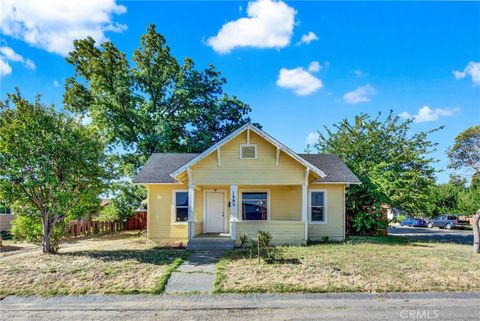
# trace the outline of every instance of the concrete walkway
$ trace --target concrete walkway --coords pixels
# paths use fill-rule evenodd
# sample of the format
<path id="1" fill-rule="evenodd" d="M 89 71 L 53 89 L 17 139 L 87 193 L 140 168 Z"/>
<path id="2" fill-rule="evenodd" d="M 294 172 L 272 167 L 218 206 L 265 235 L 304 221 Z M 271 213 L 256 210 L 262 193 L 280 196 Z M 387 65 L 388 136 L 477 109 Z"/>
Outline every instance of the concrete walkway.
<path id="1" fill-rule="evenodd" d="M 165 294 L 188 294 L 211 293 L 213 289 L 213 283 L 215 278 L 216 264 L 223 254 L 223 251 L 216 250 L 212 251 L 192 251 L 187 261 L 180 265 L 176 272 L 172 273 L 165 289 Z"/>
<path id="2" fill-rule="evenodd" d="M 351 294 L 346 293 L 330 294 L 284 294 L 280 295 L 264 294 L 232 295 L 136 295 L 114 296 L 90 295 L 43 298 L 35 297 L 21 297 L 9 296 L 0 302 L 0 320 L 10 321 L 25 320 L 72 321 L 83 320 L 160 320 L 164 321 L 203 320 L 207 321 L 246 320 L 252 321 L 309 320 L 313 321 L 324 320 L 337 321 L 353 320 L 357 321 L 386 320 L 392 321 L 417 320 L 459 320 L 478 321 L 480 314 L 480 294 L 474 292 L 468 293 L 454 292 L 439 293 L 431 292 L 429 293 L 398 293 L 376 294 L 363 293 Z"/>

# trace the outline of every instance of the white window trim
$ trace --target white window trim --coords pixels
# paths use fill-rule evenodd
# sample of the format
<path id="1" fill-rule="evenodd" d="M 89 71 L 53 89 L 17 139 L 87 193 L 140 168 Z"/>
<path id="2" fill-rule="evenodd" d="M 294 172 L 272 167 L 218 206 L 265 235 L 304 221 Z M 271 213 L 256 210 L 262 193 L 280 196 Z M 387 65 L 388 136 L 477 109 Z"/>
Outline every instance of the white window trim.
<path id="1" fill-rule="evenodd" d="M 265 221 L 271 221 L 271 190 L 269 189 L 239 189 L 238 192 L 238 198 L 237 215 L 238 221 L 243 221 L 247 222 L 254 221 L 256 220 L 243 220 L 242 206 L 243 204 L 243 193 L 256 192 L 260 192 L 267 193 L 267 220 Z"/>
<path id="2" fill-rule="evenodd" d="M 203 190 L 203 215 L 202 213 L 203 219 L 203 233 L 206 233 L 207 223 L 207 192 L 216 192 L 223 193 L 224 195 L 224 230 L 223 234 L 227 232 L 227 215 L 228 205 L 227 196 L 228 194 L 226 189 L 207 189 Z"/>
<path id="3" fill-rule="evenodd" d="M 328 197 L 327 190 L 325 189 L 310 189 L 308 192 L 308 220 L 309 224 L 328 224 L 328 202 L 327 204 Z M 323 192 L 324 194 L 324 221 L 312 221 L 311 200 L 312 191 L 313 192 Z"/>
<path id="4" fill-rule="evenodd" d="M 239 151 L 239 155 L 240 159 L 245 160 L 250 160 L 257 159 L 257 144 L 240 144 Z M 242 155 L 242 147 L 254 147 L 255 151 L 255 157 L 253 158 L 243 158 Z"/>
<path id="5" fill-rule="evenodd" d="M 179 192 L 184 192 L 188 193 L 190 191 L 187 189 L 176 189 L 172 190 L 171 212 L 171 225 L 187 225 L 188 223 L 188 221 L 182 222 L 177 222 L 176 219 L 176 193 Z"/>

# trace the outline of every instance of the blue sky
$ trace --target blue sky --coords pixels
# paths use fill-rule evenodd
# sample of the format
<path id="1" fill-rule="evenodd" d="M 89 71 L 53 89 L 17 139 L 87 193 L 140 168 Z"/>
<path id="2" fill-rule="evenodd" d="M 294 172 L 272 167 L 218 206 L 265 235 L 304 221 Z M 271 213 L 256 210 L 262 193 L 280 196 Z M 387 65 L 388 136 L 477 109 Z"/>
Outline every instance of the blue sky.
<path id="1" fill-rule="evenodd" d="M 70 47 L 71 38 L 91 34 L 100 41 L 108 38 L 130 56 L 149 23 L 156 23 L 158 31 L 164 35 L 174 55 L 180 60 L 187 56 L 192 57 L 200 69 L 213 63 L 227 80 L 226 92 L 251 105 L 253 120 L 262 124 L 266 131 L 296 151 L 304 151 L 307 137 L 314 137 L 317 130 L 362 112 L 371 113 L 394 111 L 406 117 L 416 117 L 412 131 L 433 129 L 444 124 L 445 129 L 431 136 L 439 145 L 436 155 L 440 160 L 436 168 L 444 170 L 448 162 L 445 151 L 459 132 L 480 122 L 480 3 L 412 2 L 361 3 L 357 2 L 207 2 L 114 1 L 110 0 L 85 1 L 76 3 L 57 0 L 37 2 L 7 0 L 2 3 L 0 52 L 1 98 L 18 86 L 28 98 L 42 92 L 45 101 L 61 107 L 64 80 L 73 74 L 71 67 L 65 63 L 63 56 Z M 448 181 L 448 170 L 438 175 L 439 181 Z"/>

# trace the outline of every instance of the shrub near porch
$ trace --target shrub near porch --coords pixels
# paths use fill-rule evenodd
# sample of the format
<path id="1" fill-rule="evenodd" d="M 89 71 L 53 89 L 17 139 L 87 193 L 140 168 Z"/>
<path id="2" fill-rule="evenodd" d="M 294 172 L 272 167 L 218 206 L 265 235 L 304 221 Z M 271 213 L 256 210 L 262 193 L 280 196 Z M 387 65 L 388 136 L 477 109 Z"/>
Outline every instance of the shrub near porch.
<path id="1" fill-rule="evenodd" d="M 251 259 L 249 250 L 237 250 L 229 254 L 220 262 L 215 288 L 216 292 L 355 292 L 462 291 L 480 290 L 480 257 L 472 252 L 471 246 L 441 243 L 428 243 L 410 242 L 393 237 L 363 238 L 356 237 L 345 243 L 334 243 L 305 246 L 279 247 L 273 249 L 273 260 L 263 260 L 259 264 L 254 251 Z"/>

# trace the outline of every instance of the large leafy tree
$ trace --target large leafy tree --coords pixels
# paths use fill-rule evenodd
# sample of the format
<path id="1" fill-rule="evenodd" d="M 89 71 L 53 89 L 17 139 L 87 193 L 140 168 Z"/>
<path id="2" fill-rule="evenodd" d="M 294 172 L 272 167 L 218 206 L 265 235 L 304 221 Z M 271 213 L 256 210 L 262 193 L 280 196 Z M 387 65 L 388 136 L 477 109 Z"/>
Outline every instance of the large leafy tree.
<path id="1" fill-rule="evenodd" d="M 125 53 L 121 52 L 112 42 L 104 42 L 98 48 L 92 38 L 74 41 L 74 50 L 68 54 L 67 61 L 75 68 L 75 76 L 67 80 L 65 87 L 64 103 L 66 108 L 76 113 L 88 115 L 92 120 L 92 125 L 97 127 L 105 138 L 111 149 L 116 153 L 124 175 L 129 176 L 135 173 L 153 152 L 200 152 L 249 120 L 247 114 L 251 111 L 250 107 L 237 99 L 224 93 L 223 88 L 226 82 L 212 65 L 204 70 L 197 70 L 192 59 L 187 57 L 181 65 L 171 54 L 170 49 L 162 35 L 157 32 L 154 25 L 150 25 L 140 40 L 140 46 L 133 52 L 131 64 Z"/>
<path id="2" fill-rule="evenodd" d="M 325 127 L 325 134 L 319 132 L 319 141 L 313 146 L 318 152 L 338 154 L 354 173 L 359 177 L 363 184 L 350 187 L 347 196 L 347 214 L 354 216 L 360 212 L 364 212 L 369 208 L 372 213 L 377 211 L 380 203 L 385 203 L 402 209 L 415 214 L 423 214 L 428 208 L 430 187 L 435 183 L 435 171 L 431 163 L 435 161 L 428 155 L 435 150 L 436 144 L 428 140 L 428 134 L 435 130 L 411 134 L 411 120 L 404 120 L 397 116 L 391 111 L 384 119 L 380 113 L 373 117 L 363 113 L 356 116 L 351 120 L 345 119 L 334 125 L 332 129 Z"/>
<path id="3" fill-rule="evenodd" d="M 103 143 L 92 128 L 85 128 L 75 120 L 63 113 L 57 113 L 53 106 L 46 106 L 41 103 L 39 97 L 32 103 L 28 101 L 18 92 L 8 95 L 6 100 L 0 103 L 0 193 L 10 204 L 19 203 L 26 214 L 33 217 L 33 221 L 41 220 L 43 227 L 43 253 L 51 253 L 57 250 L 56 239 L 51 238 L 53 231 L 80 208 L 92 203 L 102 191 L 108 178 L 105 168 L 106 160 Z"/>
<path id="4" fill-rule="evenodd" d="M 449 167 L 456 169 L 468 169 L 473 173 L 472 177 L 472 181 L 476 181 L 480 175 L 480 124 L 469 128 L 459 134 L 455 139 L 454 145 L 449 149 L 448 154 L 450 161 Z"/>

